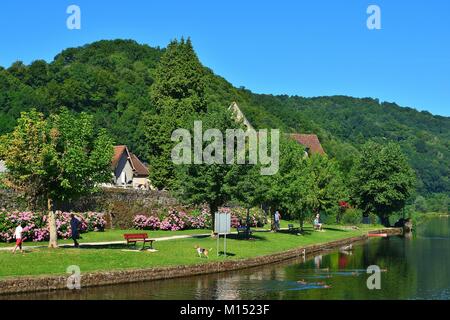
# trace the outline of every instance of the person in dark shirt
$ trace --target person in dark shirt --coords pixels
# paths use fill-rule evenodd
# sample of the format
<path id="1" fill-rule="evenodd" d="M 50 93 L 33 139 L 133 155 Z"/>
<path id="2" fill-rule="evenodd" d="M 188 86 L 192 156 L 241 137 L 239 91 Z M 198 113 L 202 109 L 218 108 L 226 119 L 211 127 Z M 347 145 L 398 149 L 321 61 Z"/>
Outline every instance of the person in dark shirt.
<path id="1" fill-rule="evenodd" d="M 71 218 L 70 222 L 72 237 L 74 244 L 75 247 L 79 247 L 79 243 L 78 243 L 77 239 L 79 239 L 79 227 L 80 221 L 76 218 L 74 214 L 71 214 Z"/>

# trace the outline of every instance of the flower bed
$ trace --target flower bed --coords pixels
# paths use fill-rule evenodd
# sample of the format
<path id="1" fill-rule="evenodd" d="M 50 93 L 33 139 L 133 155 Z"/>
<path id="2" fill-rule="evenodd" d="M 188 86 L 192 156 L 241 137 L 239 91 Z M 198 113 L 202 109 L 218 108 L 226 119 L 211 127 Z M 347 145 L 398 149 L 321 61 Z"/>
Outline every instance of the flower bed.
<path id="1" fill-rule="evenodd" d="M 188 214 L 184 211 L 171 209 L 166 213 L 147 216 L 148 215 L 136 215 L 133 221 L 134 228 L 142 230 L 165 230 L 174 231 L 190 229 L 202 229 L 210 227 L 210 218 L 207 210 L 197 211 L 193 211 Z"/>
<path id="2" fill-rule="evenodd" d="M 203 229 L 211 227 L 211 218 L 207 208 L 200 211 L 194 211 L 187 213 L 187 211 L 170 209 L 168 212 L 158 214 L 146 215 L 142 214 L 136 215 L 132 222 L 135 229 L 144 230 L 167 230 L 174 231 L 190 229 Z M 235 228 L 246 223 L 247 213 L 246 209 L 242 208 L 220 208 L 220 212 L 231 212 L 231 226 Z M 249 223 L 251 227 L 262 227 L 267 222 L 262 210 L 253 207 L 250 211 Z"/>
<path id="3" fill-rule="evenodd" d="M 23 232 L 23 236 L 28 241 L 35 241 L 33 242 L 45 241 L 49 239 L 49 233 L 47 223 L 47 214 L 38 212 L 24 212 L 0 210 L 0 242 L 11 242 L 13 239 L 14 230 L 22 222 L 26 223 Z M 103 213 L 89 212 L 77 214 L 77 218 L 81 218 L 80 231 L 82 233 L 94 231 L 103 231 L 106 225 L 106 222 L 103 217 Z M 70 213 L 66 212 L 56 212 L 56 221 L 58 238 L 63 239 L 67 239 L 71 236 L 70 219 Z"/>
<path id="4" fill-rule="evenodd" d="M 239 207 L 233 208 L 221 208 L 220 211 L 225 212 L 231 212 L 231 227 L 236 228 L 242 225 L 246 225 L 247 219 L 247 209 Z M 251 208 L 249 214 L 249 227 L 262 227 L 268 222 L 262 210 L 258 208 Z"/>

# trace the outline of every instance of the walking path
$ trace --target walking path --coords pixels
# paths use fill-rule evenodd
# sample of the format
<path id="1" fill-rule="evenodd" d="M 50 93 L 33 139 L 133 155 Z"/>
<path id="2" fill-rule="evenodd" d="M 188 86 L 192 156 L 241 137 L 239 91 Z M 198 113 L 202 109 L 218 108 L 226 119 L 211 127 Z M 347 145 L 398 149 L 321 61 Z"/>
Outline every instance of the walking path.
<path id="1" fill-rule="evenodd" d="M 192 238 L 198 238 L 208 236 L 210 236 L 210 233 L 206 233 L 204 234 L 181 235 L 163 237 L 155 238 L 154 237 L 155 241 L 165 241 L 181 239 Z M 100 246 L 117 245 L 126 244 L 126 241 L 108 241 L 104 242 L 92 242 L 80 243 L 80 247 L 83 248 L 93 247 Z M 45 248 L 48 246 L 46 245 L 42 245 L 26 246 L 26 244 L 23 248 L 25 251 L 30 249 Z M 59 247 L 62 248 L 72 248 L 75 246 L 72 244 L 60 244 Z M 11 246 L 12 247 L 6 247 L 0 248 L 0 251 L 10 251 L 15 247 Z"/>
<path id="2" fill-rule="evenodd" d="M 210 233 L 206 233 L 202 234 L 179 235 L 153 238 L 157 241 L 167 241 L 180 239 L 195 238 L 199 238 L 212 235 Z M 90 242 L 80 243 L 80 247 L 83 248 L 95 247 L 99 246 L 118 245 L 126 244 L 126 241 L 107 241 L 103 242 Z M 31 246 L 24 245 L 23 249 L 26 250 L 42 248 L 47 248 L 47 245 L 29 245 Z M 59 244 L 59 248 L 72 248 L 75 246 L 72 244 Z M 11 246 L 9 247 L 0 247 L 0 251 L 11 251 L 15 246 Z M 256 232 L 270 232 L 270 229 L 261 229 L 252 229 Z M 280 230 L 288 230 L 288 228 L 280 228 Z M 231 232 L 231 234 L 237 234 L 237 232 Z"/>

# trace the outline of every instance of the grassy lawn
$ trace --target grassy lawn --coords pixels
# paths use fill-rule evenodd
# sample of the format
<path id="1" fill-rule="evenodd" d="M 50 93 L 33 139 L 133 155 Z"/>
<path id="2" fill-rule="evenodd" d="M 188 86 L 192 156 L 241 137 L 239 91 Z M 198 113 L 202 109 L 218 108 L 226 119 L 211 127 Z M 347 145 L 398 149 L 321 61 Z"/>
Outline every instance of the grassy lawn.
<path id="1" fill-rule="evenodd" d="M 146 233 L 152 238 L 157 238 L 175 236 L 181 235 L 206 234 L 211 232 L 210 230 L 202 229 L 185 230 L 177 231 L 163 231 L 159 230 L 155 231 L 146 231 L 132 229 L 128 230 L 113 229 L 109 229 L 103 232 L 92 232 L 81 234 L 82 238 L 79 242 L 81 243 L 94 242 L 102 242 L 119 241 L 123 241 L 124 239 L 123 235 L 127 233 Z M 46 245 L 49 243 L 46 241 L 44 242 L 26 242 L 24 246 L 31 246 Z M 71 244 L 74 242 L 69 239 L 67 240 L 58 240 L 58 244 Z M 0 243 L 0 247 L 14 247 L 14 243 Z"/>
<path id="2" fill-rule="evenodd" d="M 168 266 L 194 264 L 223 260 L 223 257 L 217 257 L 216 246 L 216 240 L 208 237 L 194 239 L 182 239 L 156 242 L 154 245 L 158 252 L 138 251 L 123 251 L 124 246 L 120 245 L 112 247 L 84 248 L 77 249 L 71 248 L 49 249 L 45 248 L 33 249 L 23 255 L 19 254 L 13 255 L 7 251 L 0 251 L 0 278 L 31 275 L 65 274 L 66 268 L 71 265 L 79 265 L 82 272 L 88 272 L 104 270 L 114 270 L 132 268 L 144 268 L 160 266 Z M 231 256 L 227 259 L 241 259 L 274 253 L 314 243 L 321 243 L 361 235 L 378 227 L 365 226 L 358 230 L 344 230 L 331 226 L 323 232 L 314 232 L 309 224 L 306 229 L 306 234 L 301 236 L 285 233 L 255 232 L 253 240 L 240 240 L 233 236 L 228 237 L 227 244 L 227 251 Z M 104 241 L 108 234 L 108 240 L 115 239 L 120 239 L 124 231 L 118 230 L 105 232 L 102 237 L 100 233 L 91 236 L 100 241 Z M 209 259 L 202 259 L 197 257 L 194 247 L 197 244 L 204 248 L 212 249 Z M 150 232 L 151 236 L 164 235 L 168 232 L 161 234 Z"/>
<path id="3" fill-rule="evenodd" d="M 127 233 L 138 233 L 145 232 L 152 238 L 170 237 L 173 236 L 184 235 L 207 234 L 211 232 L 211 230 L 205 229 L 196 229 L 176 231 L 164 231 L 158 230 L 156 231 L 148 230 L 143 231 L 134 229 L 125 230 L 121 229 L 108 229 L 103 232 L 92 232 L 81 234 L 82 238 L 79 243 L 98 242 L 123 241 L 124 239 L 123 235 Z M 297 226 L 299 225 L 297 221 L 286 221 L 282 220 L 280 223 L 280 228 L 288 228 L 288 224 L 292 223 Z M 37 246 L 41 245 L 45 246 L 49 243 L 46 241 L 44 242 L 26 242 L 24 246 Z M 0 248 L 5 247 L 14 247 L 15 243 L 8 243 L 0 242 Z M 58 244 L 71 244 L 74 242 L 70 239 L 66 240 L 58 240 Z M 262 228 L 253 228 L 259 230 L 270 229 L 270 225 L 267 225 Z"/>

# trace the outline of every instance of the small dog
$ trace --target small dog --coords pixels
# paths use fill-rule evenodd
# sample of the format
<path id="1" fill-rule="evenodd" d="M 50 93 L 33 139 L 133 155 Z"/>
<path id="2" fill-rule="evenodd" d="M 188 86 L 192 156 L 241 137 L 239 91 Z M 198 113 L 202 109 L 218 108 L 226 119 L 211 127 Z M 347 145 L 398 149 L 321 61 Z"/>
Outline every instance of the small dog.
<path id="1" fill-rule="evenodd" d="M 203 257 L 204 257 L 208 258 L 209 252 L 210 250 L 211 252 L 212 248 L 208 250 L 209 249 L 202 248 L 197 245 L 194 246 L 194 247 L 196 250 L 200 258 Z"/>

